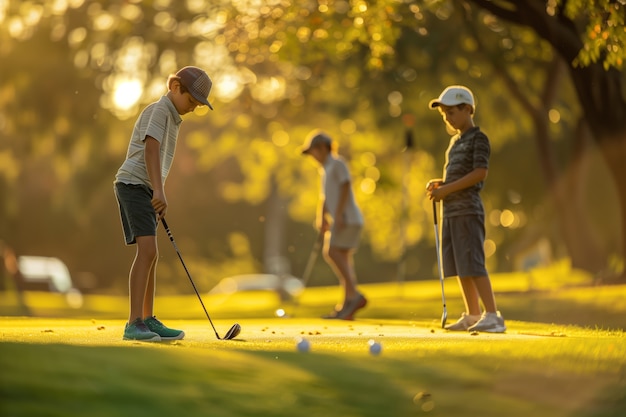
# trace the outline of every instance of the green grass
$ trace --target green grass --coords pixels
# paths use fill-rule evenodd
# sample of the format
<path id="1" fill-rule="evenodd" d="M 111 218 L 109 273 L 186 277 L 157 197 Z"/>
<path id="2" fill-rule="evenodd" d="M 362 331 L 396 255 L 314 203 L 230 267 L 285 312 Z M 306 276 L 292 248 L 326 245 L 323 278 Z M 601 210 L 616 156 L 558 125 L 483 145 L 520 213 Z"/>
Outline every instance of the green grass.
<path id="1" fill-rule="evenodd" d="M 370 300 L 369 308 L 354 322 L 329 321 L 313 318 L 326 311 L 339 296 L 337 288 L 313 288 L 303 293 L 300 306 L 281 304 L 275 294 L 266 292 L 203 297 L 221 335 L 236 321 L 242 325 L 242 334 L 233 341 L 218 341 L 194 296 L 157 297 L 158 314 L 168 324 L 186 329 L 187 337 L 182 341 L 154 344 L 123 342 L 121 337 L 127 305 L 125 297 L 88 296 L 81 309 L 69 309 L 63 297 L 38 292 L 25 295 L 34 317 L 18 317 L 14 295 L 2 294 L 0 300 L 0 371 L 0 417 L 8 416 L 283 416 L 530 416 L 570 417 L 623 416 L 626 412 L 626 337 L 623 331 L 626 314 L 626 286 L 600 287 L 581 286 L 587 278 L 579 277 L 564 285 L 562 273 L 542 273 L 541 287 L 524 275 L 493 276 L 499 304 L 507 320 L 508 332 L 501 335 L 453 333 L 440 330 L 441 301 L 438 281 L 363 286 Z M 454 282 L 446 282 L 450 321 L 461 312 L 460 296 Z M 367 340 L 379 340 L 384 347 L 381 356 L 369 355 Z M 306 337 L 311 343 L 310 353 L 297 352 L 295 338 Z M 273 317 L 277 307 L 283 307 L 294 317 L 283 319 Z"/>

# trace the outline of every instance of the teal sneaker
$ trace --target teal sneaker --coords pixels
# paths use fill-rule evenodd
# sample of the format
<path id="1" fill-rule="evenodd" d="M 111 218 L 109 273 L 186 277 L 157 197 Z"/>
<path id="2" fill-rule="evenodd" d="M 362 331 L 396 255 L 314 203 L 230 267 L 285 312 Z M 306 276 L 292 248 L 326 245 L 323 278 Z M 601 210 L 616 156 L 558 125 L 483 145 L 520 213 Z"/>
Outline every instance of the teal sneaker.
<path id="1" fill-rule="evenodd" d="M 162 323 L 154 316 L 147 318 L 143 321 L 149 330 L 159 335 L 162 340 L 179 340 L 183 339 L 185 335 L 184 331 L 175 329 L 168 328 Z"/>
<path id="2" fill-rule="evenodd" d="M 139 317 L 131 323 L 126 324 L 123 336 L 123 340 L 130 340 L 152 342 L 156 342 L 161 341 L 161 337 L 156 333 L 151 331 L 141 319 Z"/>

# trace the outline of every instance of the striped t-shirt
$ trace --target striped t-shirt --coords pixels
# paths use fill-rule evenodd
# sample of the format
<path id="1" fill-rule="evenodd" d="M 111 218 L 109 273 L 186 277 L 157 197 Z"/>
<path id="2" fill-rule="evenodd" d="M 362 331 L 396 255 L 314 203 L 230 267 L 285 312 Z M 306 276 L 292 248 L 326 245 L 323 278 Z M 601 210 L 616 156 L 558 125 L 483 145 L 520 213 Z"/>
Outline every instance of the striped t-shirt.
<path id="1" fill-rule="evenodd" d="M 490 145 L 487 137 L 477 126 L 470 129 L 460 136 L 456 135 L 451 138 L 449 146 L 446 152 L 446 164 L 444 168 L 444 183 L 451 183 L 461 178 L 477 168 L 483 168 L 488 169 L 490 153 Z M 470 187 L 450 194 L 443 199 L 444 217 L 450 217 L 464 215 L 484 214 L 484 208 L 479 194 L 484 185 L 482 181 Z"/>
<path id="2" fill-rule="evenodd" d="M 163 96 L 160 100 L 149 105 L 143 110 L 135 124 L 128 149 L 126 159 L 117 172 L 115 181 L 128 184 L 144 184 L 153 190 L 147 171 L 144 158 L 145 140 L 148 135 L 160 142 L 160 152 L 161 172 L 163 185 L 169 172 L 174 156 L 179 129 L 182 119 L 171 100 L 167 96 Z"/>

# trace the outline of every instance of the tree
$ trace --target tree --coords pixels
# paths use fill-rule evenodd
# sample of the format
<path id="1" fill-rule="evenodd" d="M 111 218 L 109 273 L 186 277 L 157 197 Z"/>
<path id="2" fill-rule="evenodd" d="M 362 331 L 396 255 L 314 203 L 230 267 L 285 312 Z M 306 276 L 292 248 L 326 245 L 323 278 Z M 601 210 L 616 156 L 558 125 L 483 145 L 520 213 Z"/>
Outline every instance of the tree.
<path id="1" fill-rule="evenodd" d="M 623 1 L 574 1 L 546 2 L 538 0 L 507 1 L 471 0 L 469 1 L 504 20 L 520 25 L 530 27 L 542 38 L 546 40 L 566 62 L 582 108 L 594 140 L 601 152 L 614 181 L 620 205 L 621 242 L 621 260 L 626 259 L 626 181 L 626 78 L 622 69 L 626 55 L 626 33 L 624 29 L 626 5 Z M 620 279 L 626 280 L 626 268 Z M 616 254 L 619 248 L 613 248 Z"/>
<path id="2" fill-rule="evenodd" d="M 0 58 L 16 64 L 2 69 L 0 87 L 0 191 L 1 228 L 22 247 L 60 251 L 77 262 L 124 283 L 127 265 L 99 255 L 104 251 L 113 258 L 123 256 L 111 188 L 112 176 L 124 155 L 133 120 L 140 108 L 164 93 L 164 79 L 181 64 L 194 64 L 206 68 L 214 80 L 212 95 L 219 108 L 201 119 L 191 115 L 182 127 L 176 165 L 168 181 L 173 217 L 177 210 L 186 213 L 170 223 L 188 237 L 186 256 L 200 275 L 216 277 L 255 266 L 244 240 L 248 239 L 258 261 L 262 256 L 262 233 L 272 195 L 288 206 L 290 259 L 298 247 L 310 250 L 310 238 L 299 238 L 314 216 L 317 179 L 313 168 L 296 155 L 301 140 L 312 127 L 326 127 L 339 139 L 341 152 L 350 157 L 356 192 L 368 220 L 364 247 L 378 256 L 366 258 L 373 264 L 379 260 L 395 262 L 402 252 L 399 223 L 403 183 L 410 199 L 406 236 L 410 248 L 427 251 L 426 262 L 410 271 L 411 276 L 431 276 L 432 244 L 430 208 L 424 197 L 423 183 L 440 170 L 445 143 L 441 121 L 424 104 L 450 80 L 469 79 L 482 93 L 501 89 L 487 63 L 468 42 L 459 42 L 458 29 L 440 18 L 454 13 L 453 2 L 417 2 L 346 0 L 302 0 L 157 2 L 117 1 L 56 3 L 41 1 L 10 2 L 0 18 Z M 410 172 L 405 174 L 402 150 L 405 132 L 401 117 L 410 111 L 419 119 L 415 150 L 410 157 Z M 489 209 L 499 208 L 507 197 L 502 184 L 491 178 Z M 527 135 L 523 119 L 498 138 L 500 144 Z M 241 263 L 208 272 L 212 261 L 225 261 L 237 256 Z M 73 240 L 57 246 L 55 236 L 72 231 Z M 497 125 L 493 111 L 479 112 L 489 126 Z M 174 286 L 176 266 L 164 267 Z M 518 158 L 494 157 L 503 164 L 516 163 Z M 498 245 L 515 236 L 499 232 Z M 523 192 L 534 196 L 541 193 L 529 185 Z M 515 156 L 532 151 L 520 145 Z M 389 275 L 376 271 L 374 280 Z M 412 252 L 415 265 L 421 260 Z M 46 100 L 38 98 L 44 88 Z"/>

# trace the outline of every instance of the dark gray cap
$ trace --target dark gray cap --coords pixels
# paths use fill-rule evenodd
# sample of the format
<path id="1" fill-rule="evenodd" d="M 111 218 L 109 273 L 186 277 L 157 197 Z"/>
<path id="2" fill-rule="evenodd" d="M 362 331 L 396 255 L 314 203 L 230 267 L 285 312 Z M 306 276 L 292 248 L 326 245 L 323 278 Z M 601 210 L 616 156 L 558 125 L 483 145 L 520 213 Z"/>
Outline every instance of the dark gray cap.
<path id="1" fill-rule="evenodd" d="M 328 134 L 319 130 L 315 130 L 308 135 L 302 147 L 302 154 L 307 154 L 312 148 L 322 144 L 328 147 L 330 147 L 332 143 L 332 140 Z"/>
<path id="2" fill-rule="evenodd" d="M 198 67 L 190 66 L 186 66 L 179 70 L 175 75 L 180 78 L 181 85 L 184 85 L 194 99 L 203 104 L 208 106 L 212 111 L 213 108 L 208 99 L 212 86 L 212 82 L 207 73 Z"/>

